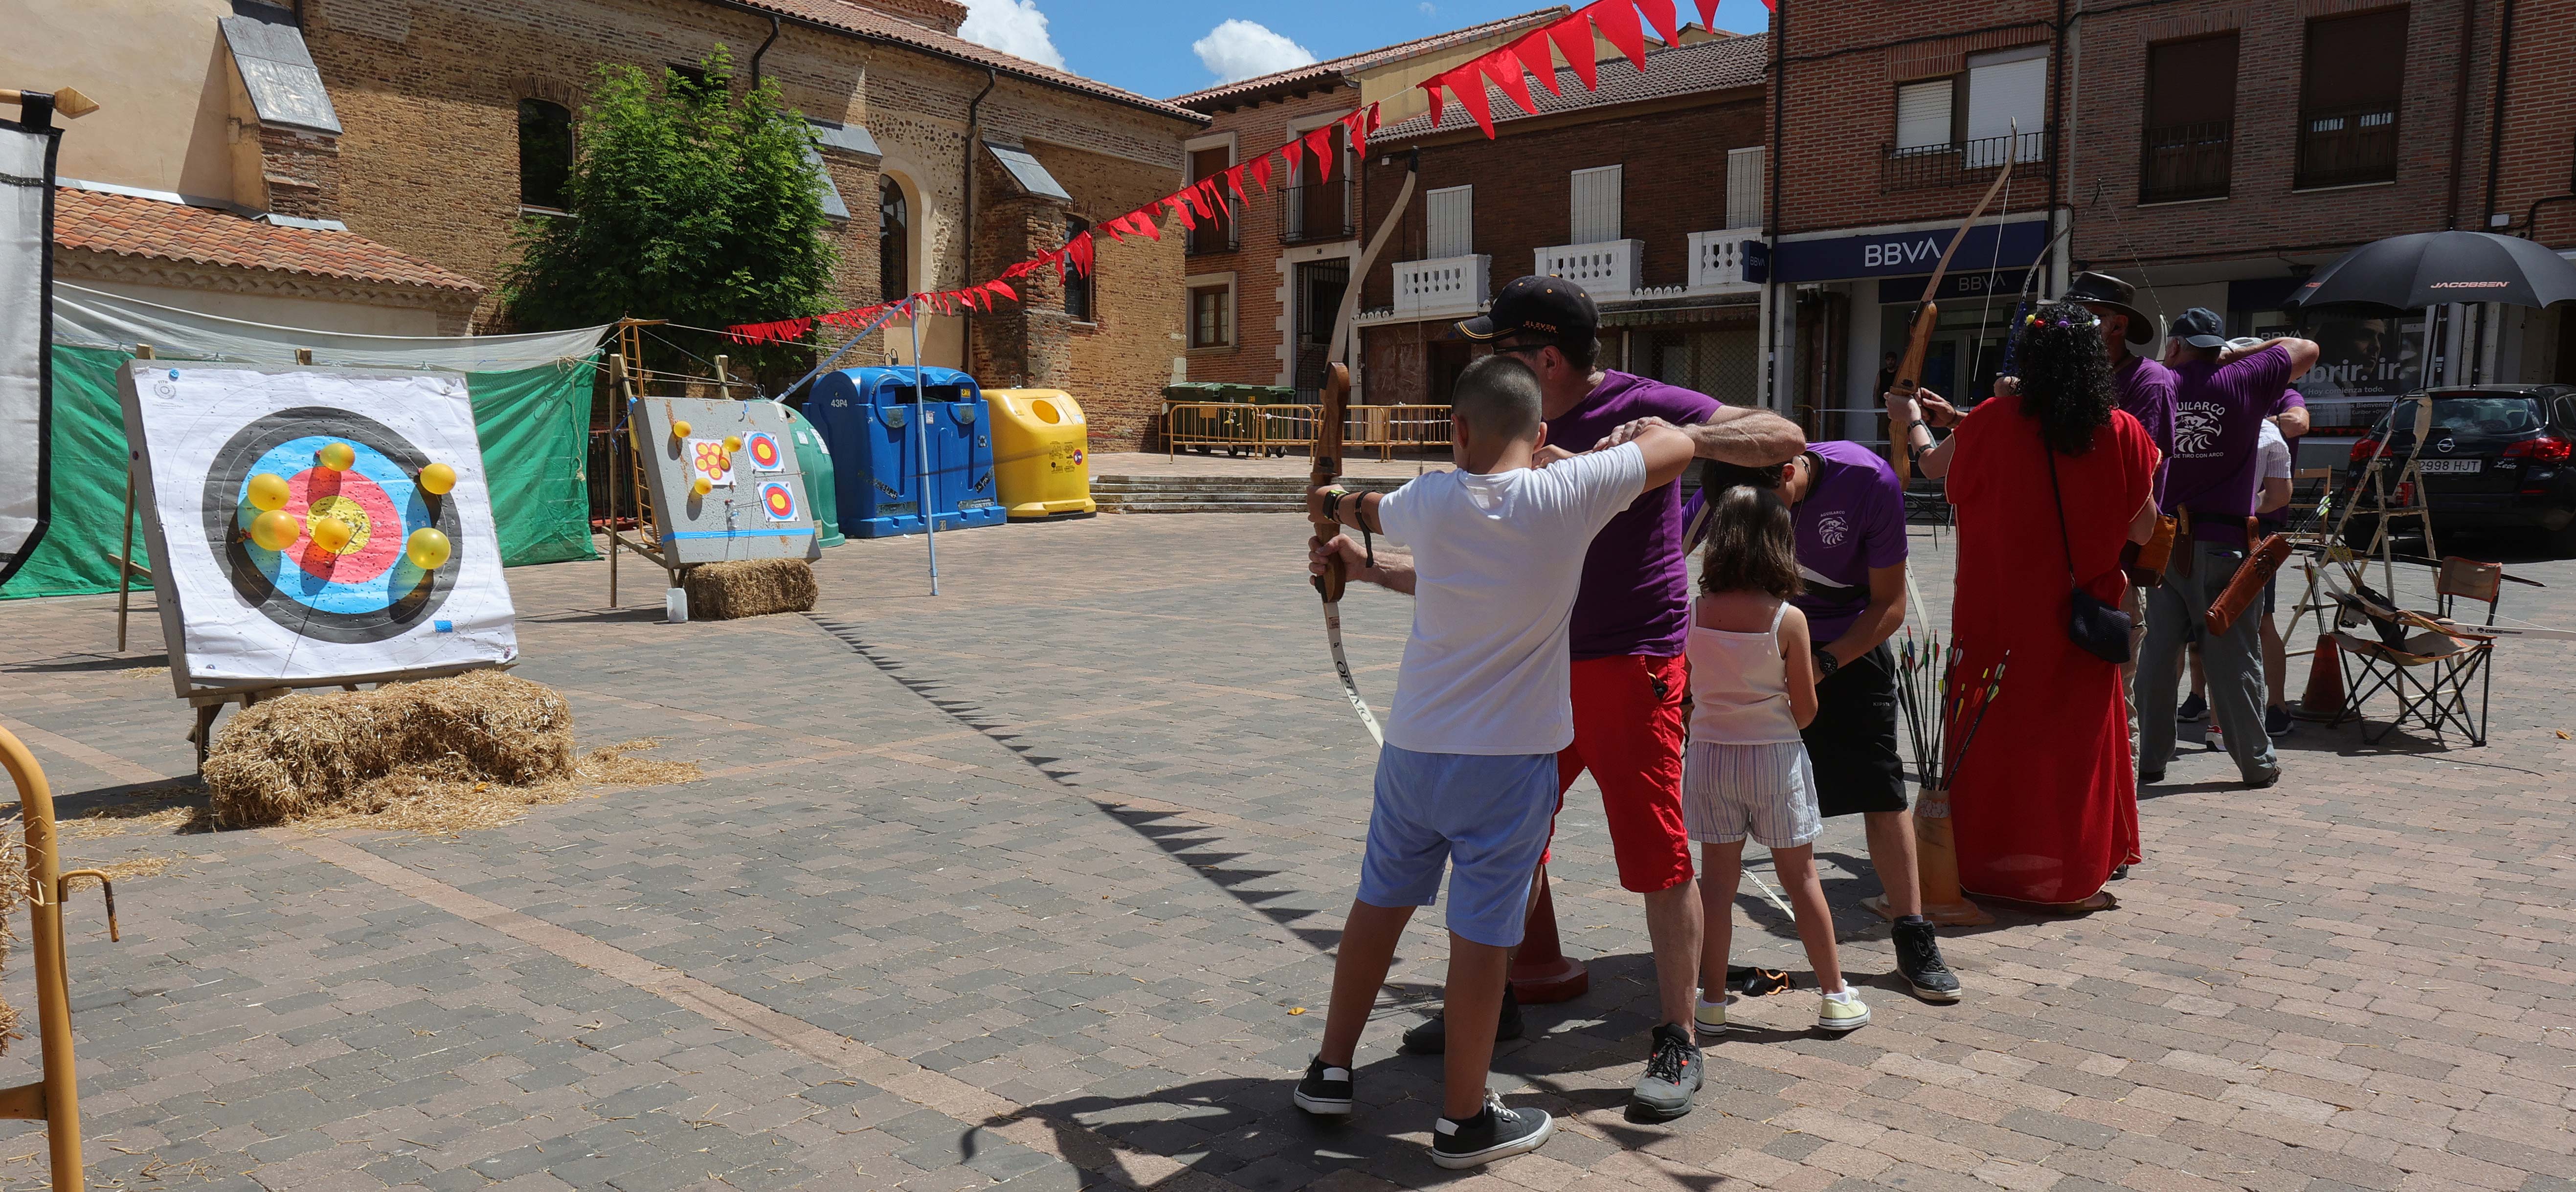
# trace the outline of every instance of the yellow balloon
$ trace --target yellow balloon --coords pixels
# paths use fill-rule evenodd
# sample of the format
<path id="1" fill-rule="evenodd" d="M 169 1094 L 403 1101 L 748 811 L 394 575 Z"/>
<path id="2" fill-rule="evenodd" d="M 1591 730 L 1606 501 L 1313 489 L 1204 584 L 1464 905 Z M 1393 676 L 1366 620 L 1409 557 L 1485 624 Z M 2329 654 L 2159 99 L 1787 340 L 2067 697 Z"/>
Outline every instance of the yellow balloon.
<path id="1" fill-rule="evenodd" d="M 336 471 L 348 471 L 355 463 L 355 454 L 353 448 L 344 443 L 334 442 L 323 447 L 319 453 L 319 460 L 323 467 Z"/>
<path id="2" fill-rule="evenodd" d="M 338 554 L 350 544 L 355 530 L 346 522 L 336 518 L 324 517 L 311 522 L 309 531 L 314 543 L 326 552 Z"/>
<path id="3" fill-rule="evenodd" d="M 711 493 L 712 485 L 707 477 L 701 476 L 694 480 L 691 490 L 695 496 L 703 497 Z"/>
<path id="4" fill-rule="evenodd" d="M 738 435 L 729 435 L 723 441 L 723 447 L 726 453 L 729 453 L 740 450 L 743 444 L 743 439 Z"/>
<path id="5" fill-rule="evenodd" d="M 422 470 L 419 477 L 419 486 L 432 495 L 444 495 L 452 490 L 456 482 L 456 473 L 452 466 L 445 463 L 431 463 Z"/>
<path id="6" fill-rule="evenodd" d="M 433 528 L 424 528 L 411 533 L 406 542 L 406 555 L 413 564 L 423 570 L 434 570 L 447 561 L 451 553 L 451 543 L 443 533 Z"/>
<path id="7" fill-rule="evenodd" d="M 275 511 L 281 509 L 288 501 L 290 494 L 288 482 L 282 477 L 272 473 L 261 473 L 252 477 L 247 485 L 249 502 L 255 507 L 264 511 Z"/>
<path id="8" fill-rule="evenodd" d="M 271 510 L 258 516 L 250 526 L 252 540 L 261 548 L 272 551 L 281 551 L 291 546 L 302 535 L 302 528 L 293 516 L 278 510 Z"/>
<path id="9" fill-rule="evenodd" d="M 691 424 L 684 420 L 676 420 L 672 423 L 671 432 L 675 437 L 684 437 L 691 433 Z"/>

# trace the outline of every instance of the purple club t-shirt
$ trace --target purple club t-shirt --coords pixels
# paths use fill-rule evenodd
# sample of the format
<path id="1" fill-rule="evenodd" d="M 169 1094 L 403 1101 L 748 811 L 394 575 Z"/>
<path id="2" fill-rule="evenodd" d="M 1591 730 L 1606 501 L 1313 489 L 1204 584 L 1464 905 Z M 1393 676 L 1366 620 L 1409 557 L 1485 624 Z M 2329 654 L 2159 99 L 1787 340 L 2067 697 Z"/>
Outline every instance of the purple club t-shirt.
<path id="1" fill-rule="evenodd" d="M 1820 646 L 1843 636 L 1869 605 L 1869 570 L 1903 563 L 1908 555 L 1903 487 L 1886 461 L 1872 448 L 1845 440 L 1809 444 L 1820 462 L 1795 513 L 1798 564 L 1808 587 L 1791 601 L 1809 620 L 1811 640 Z"/>
<path id="2" fill-rule="evenodd" d="M 2169 465 L 2174 453 L 2173 435 L 2176 380 L 2173 372 L 2160 363 L 2130 353 L 2114 370 L 2114 384 L 2120 407 L 2136 418 L 2162 456 L 2154 478 L 2155 490 L 2161 500 Z"/>
<path id="3" fill-rule="evenodd" d="M 2242 546 L 2244 542 L 2244 521 L 2259 501 L 2259 423 L 2273 412 L 2290 379 L 2291 361 L 2288 351 L 2276 344 L 2223 367 L 2212 361 L 2192 361 L 2172 370 L 2176 378 L 2174 450 L 2160 509 L 2169 514 L 2187 507 L 2194 517 L 2193 535 L 2197 540 Z"/>
<path id="4" fill-rule="evenodd" d="M 1629 655 L 1674 656 L 1681 655 L 1688 630 L 1689 586 L 1678 481 L 1648 489 L 1592 538 L 1569 627 L 1570 654 L 1576 660 Z M 1706 422 L 1721 404 L 1701 394 L 1647 378 L 1606 370 L 1603 381 L 1576 408 L 1547 422 L 1547 441 L 1570 451 L 1584 452 L 1619 425 L 1652 415 L 1678 426 Z"/>

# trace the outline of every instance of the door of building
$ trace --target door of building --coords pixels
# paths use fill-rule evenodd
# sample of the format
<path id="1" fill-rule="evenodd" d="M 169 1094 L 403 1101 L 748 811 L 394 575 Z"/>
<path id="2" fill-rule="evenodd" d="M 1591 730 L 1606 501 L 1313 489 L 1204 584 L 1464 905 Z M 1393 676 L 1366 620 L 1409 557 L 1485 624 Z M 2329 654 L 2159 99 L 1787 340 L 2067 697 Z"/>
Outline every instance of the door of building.
<path id="1" fill-rule="evenodd" d="M 1348 261 L 1337 259 L 1294 265 L 1294 350 L 1292 383 L 1301 402 L 1317 401 L 1324 383 L 1333 324 L 1350 278 Z"/>

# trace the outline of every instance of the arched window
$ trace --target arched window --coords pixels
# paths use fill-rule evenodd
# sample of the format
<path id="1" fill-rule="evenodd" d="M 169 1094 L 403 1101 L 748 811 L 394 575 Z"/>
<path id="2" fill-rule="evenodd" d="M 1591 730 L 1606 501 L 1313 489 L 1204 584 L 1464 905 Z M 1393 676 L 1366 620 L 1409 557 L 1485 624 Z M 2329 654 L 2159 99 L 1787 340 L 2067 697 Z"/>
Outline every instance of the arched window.
<path id="1" fill-rule="evenodd" d="M 900 185 L 894 179 L 886 178 L 881 181 L 879 263 L 881 282 L 881 300 L 890 302 L 902 299 L 909 294 L 909 266 L 908 247 L 910 230 L 908 204 Z"/>
<path id="2" fill-rule="evenodd" d="M 559 210 L 568 208 L 568 183 L 574 160 L 570 111 L 562 105 L 531 97 L 518 102 L 520 201 L 523 206 Z"/>
<path id="3" fill-rule="evenodd" d="M 1085 273 L 1076 273 L 1069 269 L 1065 276 L 1064 308 L 1067 314 L 1077 322 L 1095 322 L 1095 309 L 1097 258 L 1095 253 L 1093 270 Z M 1089 221 L 1077 216 L 1067 215 L 1065 238 L 1068 243 L 1092 229 Z"/>

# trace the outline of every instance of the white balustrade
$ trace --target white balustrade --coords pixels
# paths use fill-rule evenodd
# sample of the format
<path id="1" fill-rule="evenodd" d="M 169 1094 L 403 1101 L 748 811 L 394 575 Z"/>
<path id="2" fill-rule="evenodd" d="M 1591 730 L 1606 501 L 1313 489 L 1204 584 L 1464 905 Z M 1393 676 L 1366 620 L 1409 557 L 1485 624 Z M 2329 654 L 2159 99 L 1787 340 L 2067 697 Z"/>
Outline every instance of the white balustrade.
<path id="1" fill-rule="evenodd" d="M 1688 288 L 1693 293 L 1730 292 L 1749 292 L 1759 287 L 1743 280 L 1741 246 L 1744 241 L 1759 239 L 1764 235 L 1759 227 L 1690 233 L 1689 238 L 1690 270 Z"/>
<path id="2" fill-rule="evenodd" d="M 1393 267 L 1393 313 L 1400 317 L 1429 317 L 1475 314 L 1490 301 L 1490 256 L 1468 255 L 1397 263 Z"/>
<path id="3" fill-rule="evenodd" d="M 1642 283 L 1643 242 L 1635 238 L 1593 243 L 1539 248 L 1535 254 L 1535 274 L 1567 278 L 1584 287 L 1596 300 L 1628 298 Z"/>

